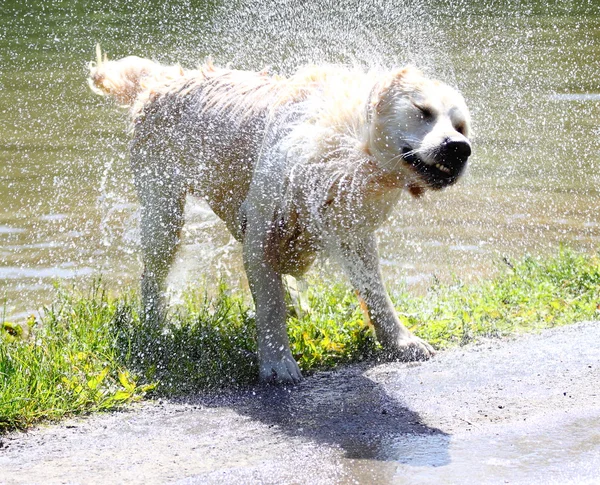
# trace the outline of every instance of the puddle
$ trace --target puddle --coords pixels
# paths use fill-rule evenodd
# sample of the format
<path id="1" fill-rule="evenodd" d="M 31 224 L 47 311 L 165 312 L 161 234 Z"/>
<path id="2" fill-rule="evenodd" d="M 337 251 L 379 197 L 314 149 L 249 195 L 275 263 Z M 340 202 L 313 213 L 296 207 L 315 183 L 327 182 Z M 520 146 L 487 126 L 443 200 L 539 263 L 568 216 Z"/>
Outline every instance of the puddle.
<path id="1" fill-rule="evenodd" d="M 387 483 L 400 485 L 435 484 L 497 484 L 501 483 L 520 484 L 597 484 L 600 473 L 600 410 L 583 416 L 557 415 L 546 416 L 517 424 L 490 426 L 483 429 L 452 435 L 411 435 L 395 437 L 385 444 L 379 460 L 348 460 L 346 470 L 348 474 L 344 483 Z M 373 471 L 388 470 L 384 476 Z"/>

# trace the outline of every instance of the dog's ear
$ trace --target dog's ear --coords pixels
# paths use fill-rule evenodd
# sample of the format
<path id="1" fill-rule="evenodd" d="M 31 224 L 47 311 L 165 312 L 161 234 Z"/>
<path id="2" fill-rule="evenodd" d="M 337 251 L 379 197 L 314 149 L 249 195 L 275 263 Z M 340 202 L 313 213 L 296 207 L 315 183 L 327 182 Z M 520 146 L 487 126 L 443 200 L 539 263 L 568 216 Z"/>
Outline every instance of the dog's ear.
<path id="1" fill-rule="evenodd" d="M 423 78 L 423 74 L 421 70 L 416 67 L 412 65 L 407 65 L 390 73 L 392 84 L 395 84 L 401 87 L 407 84 L 412 84 L 417 80 Z"/>
<path id="2" fill-rule="evenodd" d="M 381 114 L 386 108 L 391 100 L 399 95 L 403 95 L 412 90 L 419 80 L 423 79 L 423 73 L 411 64 L 391 72 L 375 86 L 372 92 L 370 103 L 372 108 L 376 113 Z"/>

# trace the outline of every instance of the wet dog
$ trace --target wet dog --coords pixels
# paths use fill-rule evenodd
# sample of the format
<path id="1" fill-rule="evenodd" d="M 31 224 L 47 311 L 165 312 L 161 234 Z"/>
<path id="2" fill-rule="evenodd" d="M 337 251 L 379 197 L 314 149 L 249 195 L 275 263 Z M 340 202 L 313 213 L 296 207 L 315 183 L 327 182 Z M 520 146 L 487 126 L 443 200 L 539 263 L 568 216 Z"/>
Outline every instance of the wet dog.
<path id="1" fill-rule="evenodd" d="M 302 375 L 290 351 L 286 327 L 286 311 L 282 274 L 301 275 L 310 267 L 318 251 L 338 260 L 364 303 L 378 339 L 393 358 L 422 361 L 435 353 L 430 345 L 415 336 L 400 323 L 382 281 L 374 232 L 385 221 L 404 190 L 418 198 L 426 189 L 438 190 L 455 183 L 463 172 L 471 151 L 469 135 L 470 116 L 462 95 L 448 85 L 428 78 L 415 68 L 406 67 L 389 72 L 360 70 L 337 66 L 307 66 L 289 77 L 219 68 L 209 62 L 192 71 L 132 56 L 115 61 L 103 60 L 98 49 L 97 62 L 90 64 L 90 86 L 98 93 L 111 95 L 130 109 L 134 134 L 130 146 L 131 164 L 141 207 L 141 239 L 144 267 L 141 284 L 144 316 L 151 322 L 159 323 L 165 314 L 164 285 L 180 239 L 186 193 L 202 196 L 243 246 L 244 263 L 256 308 L 260 374 L 261 380 L 287 383 L 300 381 Z"/>

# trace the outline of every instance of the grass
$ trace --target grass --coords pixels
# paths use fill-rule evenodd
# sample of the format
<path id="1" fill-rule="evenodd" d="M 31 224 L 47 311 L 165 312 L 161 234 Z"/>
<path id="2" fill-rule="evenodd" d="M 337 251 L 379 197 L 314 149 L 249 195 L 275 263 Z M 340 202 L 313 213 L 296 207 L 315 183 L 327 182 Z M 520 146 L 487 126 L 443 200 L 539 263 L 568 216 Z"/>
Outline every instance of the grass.
<path id="1" fill-rule="evenodd" d="M 439 349 L 466 344 L 480 337 L 501 337 L 558 326 L 585 320 L 600 319 L 600 258 L 598 254 L 591 255 L 578 253 L 563 247 L 556 256 L 547 258 L 527 257 L 513 263 L 503 258 L 501 272 L 495 278 L 470 285 L 464 285 L 458 282 L 452 285 L 434 285 L 424 297 L 416 298 L 406 291 L 398 293 L 394 299 L 401 321 L 416 334 Z"/>
<path id="2" fill-rule="evenodd" d="M 73 413 L 115 408 L 121 403 L 141 398 L 154 385 L 138 385 L 126 367 L 116 359 L 116 339 L 110 326 L 117 304 L 97 285 L 89 294 L 81 294 L 59 290 L 55 303 L 45 310 L 43 319 L 39 322 L 32 317 L 24 324 L 2 323 L 0 335 L 0 431 L 15 428 L 24 428 L 39 420 L 54 419 Z"/>
<path id="3" fill-rule="evenodd" d="M 86 293 L 58 288 L 55 304 L 43 310 L 41 319 L 18 323 L 3 321 L 0 325 L 0 431 L 25 428 L 40 420 L 56 419 L 70 414 L 109 409 L 151 395 L 173 395 L 202 390 L 246 386 L 254 382 L 257 374 L 254 313 L 247 296 L 221 285 L 215 297 L 209 298 L 200 290 L 190 290 L 181 306 L 177 307 L 160 329 L 145 328 L 137 315 L 138 301 L 134 293 L 112 297 L 98 284 Z M 434 284 L 424 296 L 416 296 L 404 289 L 393 288 L 392 295 L 402 322 L 418 335 L 439 348 L 465 344 L 482 337 L 498 337 L 596 318 L 600 296 L 600 258 L 596 255 L 591 256 L 563 249 L 556 256 L 544 259 L 526 258 L 517 262 L 505 261 L 498 276 L 475 284 Z M 364 324 L 361 310 L 352 291 L 340 284 L 315 283 L 304 292 L 290 291 L 288 327 L 293 354 L 305 373 L 346 363 L 378 358 L 379 350 L 371 329 Z"/>

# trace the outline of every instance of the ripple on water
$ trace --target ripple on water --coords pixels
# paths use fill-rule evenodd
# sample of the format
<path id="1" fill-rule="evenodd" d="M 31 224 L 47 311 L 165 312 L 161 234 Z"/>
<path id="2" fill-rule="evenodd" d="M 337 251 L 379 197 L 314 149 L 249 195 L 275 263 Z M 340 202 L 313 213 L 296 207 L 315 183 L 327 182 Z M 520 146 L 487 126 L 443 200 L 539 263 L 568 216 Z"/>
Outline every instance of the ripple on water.
<path id="1" fill-rule="evenodd" d="M 0 225 L 0 234 L 17 234 L 21 233 L 26 232 L 26 230 L 22 228 L 18 228 L 10 226 L 2 225 Z"/>
<path id="2" fill-rule="evenodd" d="M 16 280 L 24 278 L 43 279 L 50 278 L 71 279 L 76 277 L 89 275 L 93 273 L 95 269 L 88 267 L 75 267 L 71 268 L 63 267 L 25 267 L 9 266 L 7 267 L 0 267 L 0 280 Z"/>
<path id="3" fill-rule="evenodd" d="M 561 94 L 554 94 L 549 96 L 548 98 L 553 101 L 576 101 L 580 102 L 583 101 L 596 102 L 600 102 L 600 93 L 563 93 Z"/>
<path id="4" fill-rule="evenodd" d="M 44 221 L 52 221 L 50 222 L 66 220 L 65 219 L 69 216 L 66 214 L 58 213 L 56 214 L 53 213 L 49 214 L 43 215 L 39 217 L 39 220 Z"/>

